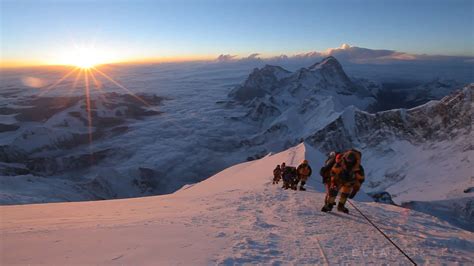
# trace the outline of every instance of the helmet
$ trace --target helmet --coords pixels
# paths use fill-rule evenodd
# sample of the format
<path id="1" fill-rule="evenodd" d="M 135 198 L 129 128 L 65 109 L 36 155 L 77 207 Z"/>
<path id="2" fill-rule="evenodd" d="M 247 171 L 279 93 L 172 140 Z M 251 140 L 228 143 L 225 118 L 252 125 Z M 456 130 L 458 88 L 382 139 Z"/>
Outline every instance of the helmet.
<path id="1" fill-rule="evenodd" d="M 357 158 L 356 160 L 356 155 L 352 151 L 348 153 L 343 157 L 343 158 L 346 165 L 349 166 L 353 166 L 356 162 Z"/>
<path id="2" fill-rule="evenodd" d="M 309 161 L 305 160 L 304 159 L 303 164 L 308 164 L 308 162 Z"/>
<path id="3" fill-rule="evenodd" d="M 336 156 L 336 152 L 334 151 L 333 151 L 329 153 L 329 157 L 332 158 L 334 158 Z"/>

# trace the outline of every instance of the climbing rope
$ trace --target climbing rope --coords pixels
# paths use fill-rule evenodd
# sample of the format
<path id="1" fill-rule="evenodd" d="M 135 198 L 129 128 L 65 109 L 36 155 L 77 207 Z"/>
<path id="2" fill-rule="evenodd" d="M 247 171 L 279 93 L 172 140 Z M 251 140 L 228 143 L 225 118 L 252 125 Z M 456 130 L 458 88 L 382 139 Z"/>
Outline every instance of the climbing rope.
<path id="1" fill-rule="evenodd" d="M 382 230 L 365 215 L 350 201 L 348 199 L 348 201 L 352 207 L 354 207 L 366 220 L 383 235 L 386 239 L 402 253 L 413 265 L 417 265 L 412 258 L 407 255 L 403 250 L 386 235 Z"/>

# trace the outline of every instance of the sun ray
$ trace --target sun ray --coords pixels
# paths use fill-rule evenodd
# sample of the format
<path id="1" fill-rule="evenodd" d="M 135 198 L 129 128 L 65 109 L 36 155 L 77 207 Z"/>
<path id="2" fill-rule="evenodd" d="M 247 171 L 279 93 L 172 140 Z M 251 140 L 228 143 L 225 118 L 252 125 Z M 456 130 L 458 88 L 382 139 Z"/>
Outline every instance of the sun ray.
<path id="1" fill-rule="evenodd" d="M 98 89 L 101 93 L 99 95 L 100 99 L 105 103 L 110 103 L 109 99 L 108 98 L 104 96 L 105 91 L 102 89 L 102 85 L 98 79 L 95 76 L 92 70 L 91 69 L 87 69 L 87 70 L 91 77 L 95 85 L 96 89 Z"/>
<path id="2" fill-rule="evenodd" d="M 97 73 L 98 73 L 117 86 L 122 89 L 129 93 L 135 98 L 146 105 L 146 106 L 150 107 L 151 105 L 140 97 L 136 95 L 131 91 L 116 81 L 114 80 L 106 74 L 99 70 L 95 67 L 93 67 L 90 69 L 97 71 Z"/>
<path id="3" fill-rule="evenodd" d="M 86 108 L 88 119 L 88 128 L 89 146 L 91 150 L 92 142 L 93 138 L 92 137 L 92 123 L 91 104 L 90 91 L 89 82 L 89 78 L 86 70 L 85 72 L 84 70 L 85 88 L 86 104 Z M 93 162 L 92 152 L 90 155 L 91 165 Z"/>
<path id="4" fill-rule="evenodd" d="M 102 84 L 98 81 L 93 73 L 94 72 L 89 69 L 86 70 L 90 73 L 90 77 L 91 76 L 96 87 L 98 89 L 102 91 Z"/>
<path id="5" fill-rule="evenodd" d="M 76 67 L 75 68 L 66 74 L 57 81 L 52 85 L 44 89 L 44 91 L 43 91 L 36 96 L 36 98 L 38 98 L 42 96 L 50 91 L 60 84 L 63 81 L 72 74 L 80 68 Z"/>
<path id="6" fill-rule="evenodd" d="M 83 69 L 80 69 L 77 75 L 76 76 L 75 80 L 73 84 L 72 89 L 75 89 L 77 86 L 78 81 L 82 73 Z"/>
<path id="7" fill-rule="evenodd" d="M 73 92 L 74 90 L 77 86 L 79 81 L 82 76 L 83 69 L 78 68 L 80 69 L 79 70 L 76 75 L 75 79 L 72 86 L 68 89 L 67 94 L 69 97 Z"/>

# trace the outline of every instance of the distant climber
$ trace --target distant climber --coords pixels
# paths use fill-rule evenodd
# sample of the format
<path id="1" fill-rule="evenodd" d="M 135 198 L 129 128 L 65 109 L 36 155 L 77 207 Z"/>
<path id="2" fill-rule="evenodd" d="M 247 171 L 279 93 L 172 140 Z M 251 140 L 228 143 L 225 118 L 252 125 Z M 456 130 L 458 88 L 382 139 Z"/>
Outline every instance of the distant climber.
<path id="1" fill-rule="evenodd" d="M 285 177 L 286 165 L 284 161 L 281 165 L 280 169 L 281 171 L 281 173 L 283 184 L 282 188 L 285 188 Z"/>
<path id="2" fill-rule="evenodd" d="M 350 212 L 345 206 L 348 197 L 352 198 L 356 195 L 365 179 L 363 167 L 361 165 L 361 152 L 354 149 L 351 149 L 338 156 L 336 155 L 336 161 L 330 171 L 330 178 L 329 195 L 321 211 L 326 212 L 331 211 L 335 203 L 335 201 L 339 191 L 341 192 L 338 205 L 336 210 L 346 213 Z M 340 161 L 336 162 L 338 158 Z"/>
<path id="3" fill-rule="evenodd" d="M 295 179 L 297 179 L 297 171 L 295 167 L 291 166 L 286 166 L 283 168 L 282 169 L 283 187 L 281 188 L 287 189 L 291 188 L 295 190 Z"/>
<path id="4" fill-rule="evenodd" d="M 282 171 L 280 167 L 280 165 L 277 165 L 275 169 L 273 171 L 273 184 L 278 184 L 282 177 Z"/>
<path id="5" fill-rule="evenodd" d="M 308 179 L 311 175 L 312 174 L 312 170 L 310 166 L 309 165 L 307 160 L 304 160 L 297 168 L 297 173 L 298 177 L 295 186 L 297 186 L 299 180 L 300 184 L 299 190 L 303 191 L 307 190 L 304 187 Z"/>

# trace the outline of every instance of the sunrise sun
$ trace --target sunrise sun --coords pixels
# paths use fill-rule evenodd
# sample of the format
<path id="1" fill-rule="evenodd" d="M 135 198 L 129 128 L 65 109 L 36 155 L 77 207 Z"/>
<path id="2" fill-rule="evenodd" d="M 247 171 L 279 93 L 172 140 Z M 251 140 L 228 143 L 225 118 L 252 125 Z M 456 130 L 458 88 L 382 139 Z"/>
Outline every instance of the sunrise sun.
<path id="1" fill-rule="evenodd" d="M 76 66 L 83 69 L 87 69 L 95 66 L 104 62 L 100 62 L 100 58 L 101 59 L 103 55 L 101 55 L 99 51 L 98 51 L 92 47 L 81 47 L 73 50 L 71 55 L 70 58 L 66 59 L 68 64 Z"/>
<path id="2" fill-rule="evenodd" d="M 53 59 L 50 63 L 60 65 L 67 65 L 74 66 L 81 69 L 89 69 L 96 66 L 113 62 L 117 61 L 115 56 L 111 53 L 111 49 L 100 48 L 95 45 L 87 44 L 74 44 L 69 47 L 65 47 L 56 52 L 56 54 Z"/>

